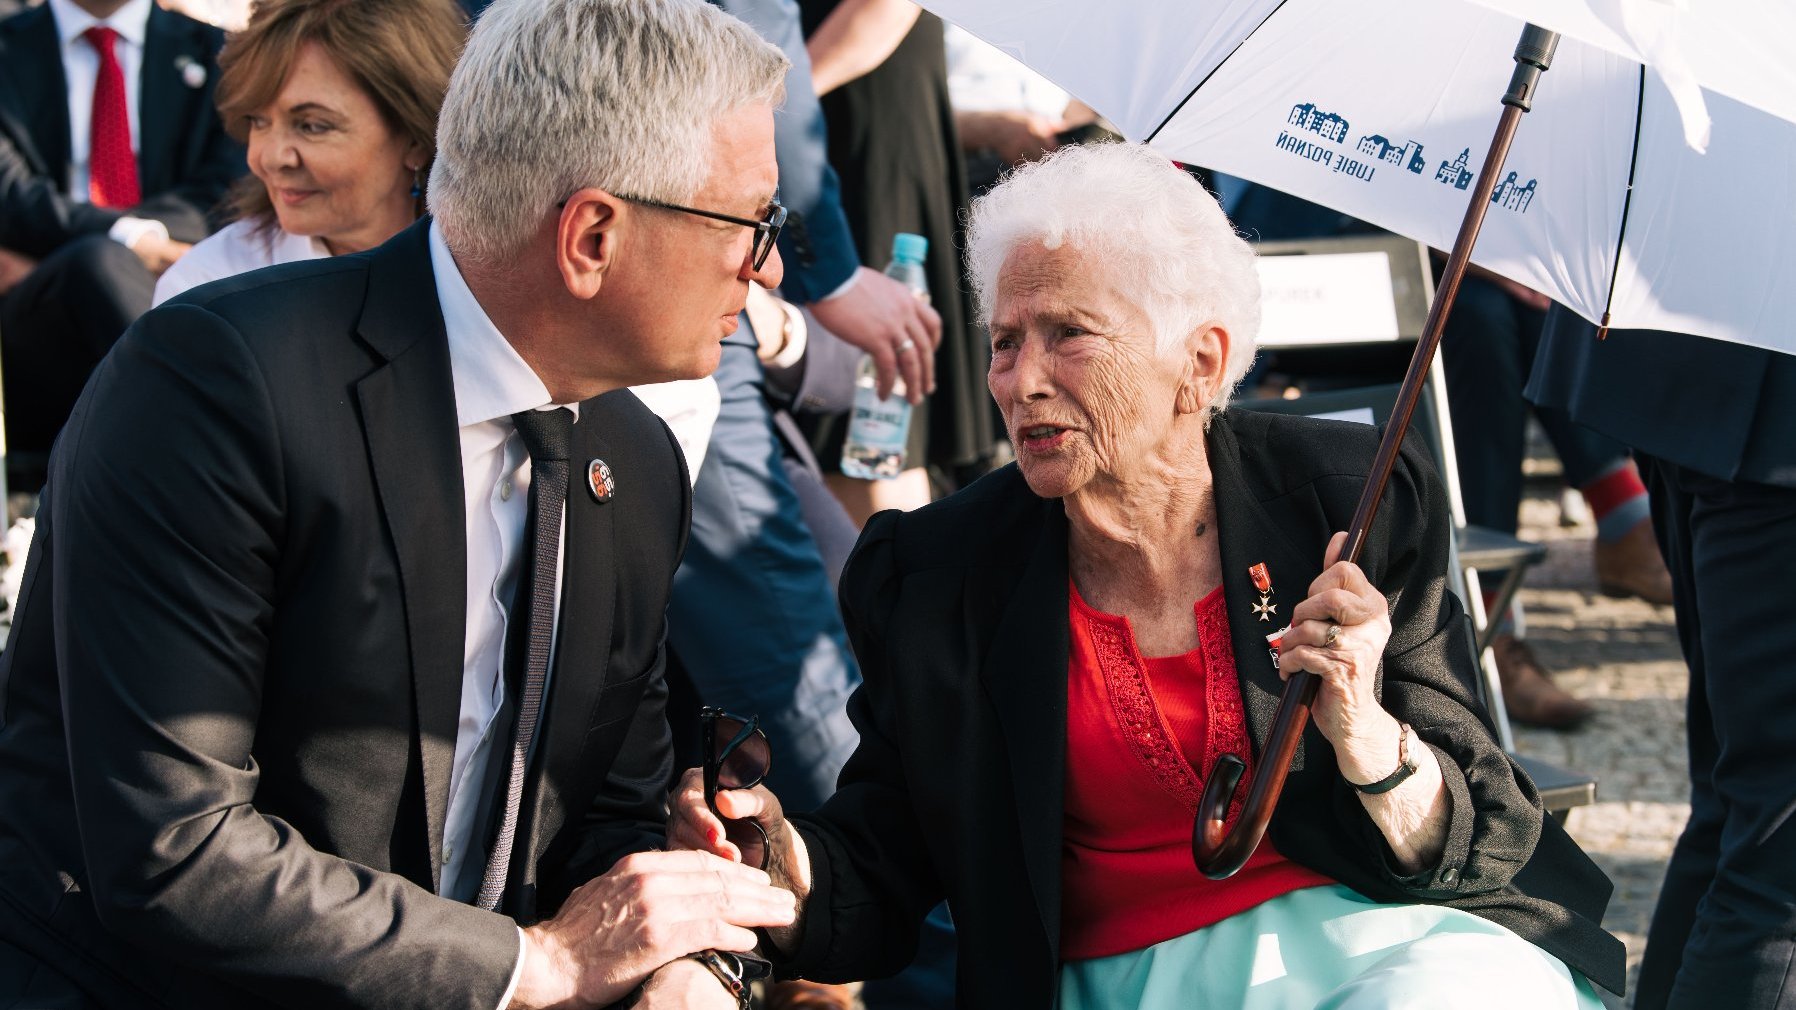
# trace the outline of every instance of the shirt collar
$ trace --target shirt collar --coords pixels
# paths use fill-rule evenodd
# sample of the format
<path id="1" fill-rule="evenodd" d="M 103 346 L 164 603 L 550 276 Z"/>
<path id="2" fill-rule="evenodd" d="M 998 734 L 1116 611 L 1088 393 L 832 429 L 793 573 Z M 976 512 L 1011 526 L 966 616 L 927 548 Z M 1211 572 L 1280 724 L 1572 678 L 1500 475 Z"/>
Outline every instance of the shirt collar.
<path id="1" fill-rule="evenodd" d="M 567 405 L 578 419 L 579 404 L 554 405 L 546 386 L 489 318 L 465 282 L 434 220 L 428 230 L 431 263 L 447 336 L 459 427 L 508 418 L 520 411 Z"/>
<path id="2" fill-rule="evenodd" d="M 81 35 L 93 26 L 103 24 L 114 29 L 122 39 L 141 48 L 144 44 L 153 0 L 130 0 L 111 17 L 103 20 L 95 18 L 69 0 L 48 0 L 61 43 L 65 49 L 80 39 Z"/>

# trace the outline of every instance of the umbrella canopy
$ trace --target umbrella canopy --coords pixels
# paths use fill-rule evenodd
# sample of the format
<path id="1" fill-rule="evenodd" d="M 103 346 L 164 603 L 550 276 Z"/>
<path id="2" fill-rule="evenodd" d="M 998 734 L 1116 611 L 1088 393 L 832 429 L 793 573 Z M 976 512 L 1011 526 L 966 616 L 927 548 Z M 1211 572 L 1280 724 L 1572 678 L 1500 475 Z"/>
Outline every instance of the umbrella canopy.
<path id="1" fill-rule="evenodd" d="M 1498 117 L 1523 19 L 1462 0 L 1382 0 L 1358 5 L 1306 0 L 1213 0 L 1185 5 L 1152 0 L 922 0 L 925 6 L 1023 61 L 1105 115 L 1130 139 L 1148 142 L 1172 158 L 1243 177 L 1330 207 L 1439 248 L 1451 246 Z M 1796 353 L 1796 288 L 1789 265 L 1796 250 L 1796 190 L 1788 167 L 1796 163 L 1796 91 L 1775 89 L 1774 113 L 1743 102 L 1766 90 L 1752 66 L 1790 52 L 1792 33 L 1758 41 L 1734 66 L 1712 55 L 1727 32 L 1696 33 L 1703 43 L 1673 50 L 1639 27 L 1594 14 L 1635 0 L 1565 2 L 1557 21 L 1607 44 L 1564 40 L 1509 155 L 1472 260 L 1550 296 L 1588 319 L 1618 327 L 1673 330 Z M 1706 152 L 1691 147 L 1672 88 L 1682 90 L 1687 114 L 1692 75 L 1724 64 L 1728 91 L 1701 94 L 1710 124 Z M 1669 52 L 1683 59 L 1663 78 L 1638 60 Z M 1763 7 L 1763 0 L 1731 0 L 1719 9 Z M 1766 23 L 1796 19 L 1778 10 Z"/>

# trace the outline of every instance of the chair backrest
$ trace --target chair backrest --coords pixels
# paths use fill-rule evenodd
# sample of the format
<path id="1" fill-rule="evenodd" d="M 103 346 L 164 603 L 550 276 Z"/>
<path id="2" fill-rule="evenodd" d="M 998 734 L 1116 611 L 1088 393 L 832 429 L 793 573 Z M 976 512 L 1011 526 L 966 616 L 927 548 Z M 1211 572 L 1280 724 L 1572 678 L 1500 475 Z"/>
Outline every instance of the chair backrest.
<path id="1" fill-rule="evenodd" d="M 1390 419 L 1400 387 L 1398 383 L 1310 393 L 1291 399 L 1235 399 L 1233 405 L 1249 410 L 1314 417 L 1327 417 L 1373 424 L 1382 428 Z M 1411 419 L 1409 438 L 1419 440 L 1437 470 L 1444 470 L 1446 465 L 1431 390 L 1426 384 Z"/>

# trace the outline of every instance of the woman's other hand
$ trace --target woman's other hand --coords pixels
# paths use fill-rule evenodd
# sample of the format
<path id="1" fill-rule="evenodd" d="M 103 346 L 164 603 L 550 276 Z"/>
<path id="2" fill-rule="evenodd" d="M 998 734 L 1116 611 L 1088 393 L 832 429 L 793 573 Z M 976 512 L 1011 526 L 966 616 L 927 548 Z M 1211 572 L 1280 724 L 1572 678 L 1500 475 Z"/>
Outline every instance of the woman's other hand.
<path id="1" fill-rule="evenodd" d="M 1292 626 L 1281 639 L 1279 665 L 1282 678 L 1304 669 L 1322 679 L 1311 713 L 1320 731 L 1333 746 L 1338 769 L 1348 783 L 1368 786 L 1392 775 L 1403 762 L 1405 727 L 1383 707 L 1376 694 L 1376 678 L 1392 629 L 1387 601 L 1356 564 L 1340 561 L 1348 534 L 1335 533 L 1325 553 L 1325 571 L 1310 585 L 1308 597 L 1294 609 Z M 1416 771 L 1394 789 L 1376 794 L 1360 793 L 1359 798 L 1386 839 L 1399 871 L 1413 874 L 1440 861 L 1452 808 L 1439 764 L 1431 748 L 1417 744 L 1408 750 Z"/>
<path id="2" fill-rule="evenodd" d="M 1280 641 L 1280 676 L 1286 678 L 1298 671 L 1309 671 L 1323 681 L 1312 709 L 1318 728 L 1334 747 L 1343 775 L 1353 782 L 1371 782 L 1387 776 L 1399 761 L 1398 722 L 1381 706 L 1375 691 L 1377 673 L 1392 630 L 1387 601 L 1356 564 L 1340 561 L 1347 533 L 1332 536 L 1325 557 L 1325 571 L 1310 585 L 1308 595 L 1292 613 L 1292 625 Z"/>
<path id="3" fill-rule="evenodd" d="M 787 889 L 798 899 L 799 918 L 792 926 L 766 931 L 780 949 L 792 951 L 803 920 L 803 906 L 811 888 L 810 861 L 802 837 L 785 818 L 778 798 L 762 784 L 749 789 L 720 789 L 715 796 L 719 814 L 730 819 L 755 819 L 766 833 L 769 850 L 766 869 L 775 885 Z M 722 822 L 705 803 L 702 770 L 694 768 L 685 772 L 669 800 L 667 841 L 669 848 L 705 851 L 740 863 L 742 854 L 727 838 Z"/>

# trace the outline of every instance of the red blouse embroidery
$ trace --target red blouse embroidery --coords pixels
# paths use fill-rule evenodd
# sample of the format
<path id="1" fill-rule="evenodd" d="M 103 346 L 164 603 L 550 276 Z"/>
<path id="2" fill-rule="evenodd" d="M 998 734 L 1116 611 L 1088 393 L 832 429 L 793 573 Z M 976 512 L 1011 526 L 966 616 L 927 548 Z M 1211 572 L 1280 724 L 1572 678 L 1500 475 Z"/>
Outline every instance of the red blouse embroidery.
<path id="1" fill-rule="evenodd" d="M 1226 881 L 1210 882 L 1196 870 L 1190 851 L 1191 828 L 1202 791 L 1202 776 L 1224 752 L 1253 761 L 1221 588 L 1198 602 L 1193 610 L 1201 646 L 1185 656 L 1148 659 L 1139 654 L 1128 619 L 1091 609 L 1072 586 L 1069 593 L 1072 651 L 1069 659 L 1067 749 L 1062 862 L 1062 956 L 1069 960 L 1120 954 L 1199 929 L 1286 892 L 1330 881 L 1283 858 L 1265 841 L 1241 872 Z"/>

